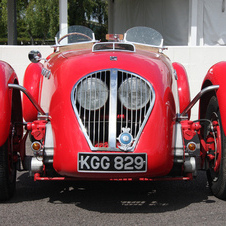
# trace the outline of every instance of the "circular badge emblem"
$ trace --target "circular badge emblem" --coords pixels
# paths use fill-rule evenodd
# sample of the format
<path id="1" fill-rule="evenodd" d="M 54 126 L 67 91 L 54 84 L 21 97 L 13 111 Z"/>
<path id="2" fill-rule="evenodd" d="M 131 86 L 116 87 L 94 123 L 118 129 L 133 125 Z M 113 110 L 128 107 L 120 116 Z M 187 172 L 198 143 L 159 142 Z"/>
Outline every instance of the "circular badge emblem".
<path id="1" fill-rule="evenodd" d="M 128 151 L 126 150 L 132 149 L 130 148 L 133 142 L 133 136 L 129 133 L 130 129 L 131 128 L 122 128 L 122 132 L 119 136 L 118 139 L 121 145 L 121 146 L 118 147 L 122 150 Z"/>

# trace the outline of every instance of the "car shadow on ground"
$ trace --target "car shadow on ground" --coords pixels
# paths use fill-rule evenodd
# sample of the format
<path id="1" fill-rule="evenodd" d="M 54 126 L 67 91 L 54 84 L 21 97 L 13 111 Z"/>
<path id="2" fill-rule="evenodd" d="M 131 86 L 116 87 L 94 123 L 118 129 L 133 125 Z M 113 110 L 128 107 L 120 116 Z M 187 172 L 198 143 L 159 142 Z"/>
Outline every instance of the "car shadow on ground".
<path id="1" fill-rule="evenodd" d="M 24 173 L 18 176 L 17 183 L 17 188 L 15 196 L 10 201 L 10 203 L 16 203 L 26 201 L 30 201 L 46 199 L 51 204 L 72 204 L 84 209 L 91 211 L 97 211 L 103 213 L 140 213 L 161 212 L 177 210 L 185 207 L 193 203 L 206 202 L 204 203 L 215 202 L 208 196 L 212 196 L 206 182 L 205 172 L 200 172 L 195 180 L 191 181 L 169 181 L 147 182 L 100 182 L 52 181 L 39 181 L 35 182 L 30 178 L 28 177 L 28 173 Z"/>

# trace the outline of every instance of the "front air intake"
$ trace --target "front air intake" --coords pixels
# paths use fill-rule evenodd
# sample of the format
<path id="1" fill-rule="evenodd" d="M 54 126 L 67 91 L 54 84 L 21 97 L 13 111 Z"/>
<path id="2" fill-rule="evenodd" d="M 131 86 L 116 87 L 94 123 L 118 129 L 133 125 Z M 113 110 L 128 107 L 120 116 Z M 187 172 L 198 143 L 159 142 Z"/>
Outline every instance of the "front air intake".
<path id="1" fill-rule="evenodd" d="M 155 97 L 155 93 L 150 83 L 138 75 L 129 72 L 116 69 L 108 69 L 90 74 L 84 77 L 76 83 L 72 91 L 71 96 L 72 104 L 77 118 L 91 150 L 95 151 L 99 150 L 108 151 L 132 151 L 136 144 L 154 105 Z"/>

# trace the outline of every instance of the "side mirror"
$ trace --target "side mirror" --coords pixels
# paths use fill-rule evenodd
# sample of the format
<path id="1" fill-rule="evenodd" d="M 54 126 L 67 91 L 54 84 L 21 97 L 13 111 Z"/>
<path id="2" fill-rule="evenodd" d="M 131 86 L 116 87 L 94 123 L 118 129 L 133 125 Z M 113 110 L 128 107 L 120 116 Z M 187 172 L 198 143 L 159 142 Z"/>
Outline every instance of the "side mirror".
<path id="1" fill-rule="evenodd" d="M 29 60 L 34 63 L 38 63 L 42 58 L 41 59 L 42 56 L 40 52 L 36 50 L 31 50 L 28 55 Z"/>

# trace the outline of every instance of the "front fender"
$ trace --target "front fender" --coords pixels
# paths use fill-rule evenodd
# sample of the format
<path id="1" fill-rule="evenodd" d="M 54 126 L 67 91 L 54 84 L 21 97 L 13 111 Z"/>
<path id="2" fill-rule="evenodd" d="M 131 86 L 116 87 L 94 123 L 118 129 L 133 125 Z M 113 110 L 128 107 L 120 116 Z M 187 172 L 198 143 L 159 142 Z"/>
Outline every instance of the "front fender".
<path id="1" fill-rule="evenodd" d="M 2 146 L 5 142 L 9 135 L 10 127 L 11 116 L 12 104 L 12 90 L 8 88 L 8 84 L 11 83 L 15 83 L 13 82 L 18 81 L 17 77 L 13 69 L 10 65 L 3 61 L 0 61 L 0 104 L 1 108 L 0 121 L 0 146 Z"/>
<path id="2" fill-rule="evenodd" d="M 41 73 L 43 66 L 41 63 L 31 63 L 27 68 L 25 72 L 24 79 L 24 86 L 27 90 L 38 103 L 39 103 L 39 94 L 40 88 L 42 81 L 42 77 Z M 33 121 L 37 119 L 37 114 L 38 114 L 37 110 L 30 101 L 25 94 L 24 96 L 23 94 L 23 114 L 25 121 L 29 122 Z"/>
<path id="3" fill-rule="evenodd" d="M 180 113 L 182 113 L 188 105 L 190 102 L 190 94 L 188 78 L 186 71 L 182 64 L 175 62 L 172 64 L 174 69 L 176 70 L 177 76 L 177 80 L 178 92 L 180 107 Z M 190 110 L 188 113 L 188 117 L 190 118 Z"/>
<path id="4" fill-rule="evenodd" d="M 202 89 L 208 86 L 213 85 L 218 85 L 220 86 L 218 90 L 216 92 L 214 91 L 208 93 L 203 96 L 200 101 L 199 116 L 199 118 L 204 118 L 205 116 L 206 111 L 208 103 L 210 99 L 213 95 L 216 95 L 217 97 L 220 111 L 223 129 L 224 129 L 224 133 L 226 134 L 226 91 L 225 93 L 226 87 L 226 61 L 222 61 L 212 66 L 208 71 L 205 77 L 202 85 Z"/>

